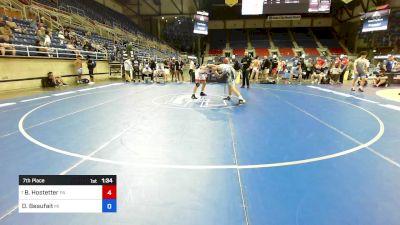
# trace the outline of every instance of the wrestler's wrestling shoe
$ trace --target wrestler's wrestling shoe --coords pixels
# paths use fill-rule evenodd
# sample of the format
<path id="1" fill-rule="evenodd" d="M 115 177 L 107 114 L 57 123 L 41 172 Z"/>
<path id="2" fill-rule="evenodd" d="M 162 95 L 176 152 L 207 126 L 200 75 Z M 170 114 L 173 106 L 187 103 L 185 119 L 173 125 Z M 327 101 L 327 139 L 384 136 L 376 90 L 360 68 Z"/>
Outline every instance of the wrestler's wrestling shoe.
<path id="1" fill-rule="evenodd" d="M 208 95 L 203 92 L 201 92 L 200 95 L 202 97 L 203 97 Z"/>
<path id="2" fill-rule="evenodd" d="M 193 94 L 192 94 L 191 99 L 199 99 Z"/>
<path id="3" fill-rule="evenodd" d="M 245 104 L 247 102 L 243 99 L 239 99 L 239 100 L 238 104 L 241 105 L 241 104 Z"/>
<path id="4" fill-rule="evenodd" d="M 229 102 L 231 99 L 231 97 L 229 96 L 226 97 L 222 99 L 224 100 L 228 100 Z"/>

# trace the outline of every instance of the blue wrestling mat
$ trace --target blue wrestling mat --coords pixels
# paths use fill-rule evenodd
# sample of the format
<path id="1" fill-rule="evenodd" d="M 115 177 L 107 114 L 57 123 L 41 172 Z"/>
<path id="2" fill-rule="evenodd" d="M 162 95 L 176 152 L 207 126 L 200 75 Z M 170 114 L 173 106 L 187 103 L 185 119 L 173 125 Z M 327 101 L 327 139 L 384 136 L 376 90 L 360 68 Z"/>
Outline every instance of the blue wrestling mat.
<path id="1" fill-rule="evenodd" d="M 207 97 L 196 100 L 190 99 L 193 84 L 179 84 L 155 85 L 114 83 L 107 85 L 53 92 L 35 96 L 0 101 L 0 142 L 1 150 L 0 225 L 16 225 L 20 224 L 41 225 L 93 224 L 100 225 L 270 225 L 373 225 L 400 224 L 400 138 L 400 104 L 362 93 L 351 93 L 347 88 L 327 86 L 287 85 L 254 85 L 249 89 L 240 89 L 247 103 L 237 107 L 237 98 L 225 102 L 226 90 L 223 84 L 209 84 L 206 89 Z M 114 174 L 118 176 L 118 213 L 112 214 L 18 214 L 18 178 L 19 174 L 83 174 Z"/>

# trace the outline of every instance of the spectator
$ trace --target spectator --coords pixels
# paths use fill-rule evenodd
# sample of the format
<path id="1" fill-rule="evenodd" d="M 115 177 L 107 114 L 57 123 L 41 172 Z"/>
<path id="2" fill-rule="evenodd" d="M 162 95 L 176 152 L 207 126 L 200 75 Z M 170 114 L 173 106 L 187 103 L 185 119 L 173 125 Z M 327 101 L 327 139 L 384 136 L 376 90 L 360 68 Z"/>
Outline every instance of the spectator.
<path id="1" fill-rule="evenodd" d="M 259 72 L 259 71 L 261 64 L 261 63 L 257 56 L 252 62 L 250 68 L 251 72 L 250 79 L 251 79 L 256 82 L 258 82 Z"/>
<path id="2" fill-rule="evenodd" d="M 359 58 L 356 59 L 353 66 L 354 72 L 353 78 L 351 91 L 355 91 L 355 85 L 359 78 L 361 80 L 360 83 L 359 91 L 361 92 L 365 91 L 363 89 L 365 82 L 368 70 L 369 61 L 366 58 L 368 54 L 366 51 L 362 51 L 360 54 Z"/>
<path id="3" fill-rule="evenodd" d="M 396 67 L 397 61 L 395 59 L 393 55 L 388 55 L 388 58 L 386 62 L 385 61 L 385 66 L 386 72 L 394 72 L 394 70 Z"/>
<path id="4" fill-rule="evenodd" d="M 196 70 L 195 62 L 192 60 L 190 60 L 189 65 L 189 74 L 191 82 L 194 83 L 195 81 L 195 68 Z"/>
<path id="5" fill-rule="evenodd" d="M 49 56 L 48 49 L 47 47 L 44 47 L 42 43 L 38 40 L 35 41 L 35 46 L 37 46 L 36 51 L 39 57 L 40 56 Z"/>
<path id="6" fill-rule="evenodd" d="M 138 59 L 136 55 L 133 60 L 133 67 L 134 77 L 135 77 L 133 81 L 136 82 L 136 78 L 137 79 L 139 83 L 140 81 L 140 64 L 141 64 L 139 59 Z"/>
<path id="7" fill-rule="evenodd" d="M 53 75 L 53 72 L 50 72 L 46 75 L 48 75 L 48 78 L 49 80 L 53 85 L 57 87 L 60 86 L 67 85 L 63 80 L 61 77 L 62 76 L 57 76 Z"/>
<path id="8" fill-rule="evenodd" d="M 347 55 L 341 55 L 339 61 L 340 59 L 340 67 L 341 71 L 339 81 L 341 83 L 343 83 L 344 77 L 344 75 L 348 67 L 349 62 L 348 57 Z"/>
<path id="9" fill-rule="evenodd" d="M 72 41 L 68 41 L 67 46 L 66 44 L 66 48 L 70 50 L 74 53 L 77 58 L 79 53 L 79 52 L 75 47 Z"/>
<path id="10" fill-rule="evenodd" d="M 51 38 L 49 34 L 49 31 L 45 31 L 45 36 L 43 44 L 43 46 L 48 47 L 52 46 L 51 45 Z"/>
<path id="11" fill-rule="evenodd" d="M 58 38 L 60 39 L 60 43 L 62 46 L 65 42 L 65 38 L 63 30 L 59 30 L 61 31 L 58 31 Z"/>
<path id="12" fill-rule="evenodd" d="M 318 83 L 316 84 L 320 84 L 322 79 L 325 77 L 325 74 L 323 69 L 320 63 L 316 63 L 314 67 L 313 68 L 311 78 L 311 83 L 313 84 Z"/>
<path id="13" fill-rule="evenodd" d="M 37 37 L 43 47 L 45 41 L 46 35 L 46 31 L 44 27 L 41 27 L 37 32 Z"/>
<path id="14" fill-rule="evenodd" d="M 302 68 L 302 64 L 299 60 L 296 65 L 292 67 L 291 71 L 290 72 L 289 84 L 291 82 L 293 82 L 293 78 L 296 77 L 298 80 L 300 85 L 302 83 L 303 75 Z"/>
<path id="15" fill-rule="evenodd" d="M 160 77 L 162 77 L 164 82 L 166 81 L 166 74 L 164 66 L 164 63 L 162 62 L 158 62 L 160 63 L 157 63 L 155 72 L 154 73 L 157 82 L 160 83 Z"/>
<path id="16" fill-rule="evenodd" d="M 10 43 L 11 39 L 14 37 L 12 29 L 11 29 L 7 23 L 5 24 L 3 25 L 5 26 L 1 26 L 0 29 L 0 42 L 3 42 Z"/>
<path id="17" fill-rule="evenodd" d="M 94 82 L 94 70 L 96 66 L 96 61 L 92 59 L 91 58 L 88 54 L 87 59 L 87 66 L 89 73 L 91 83 L 92 82 Z"/>
<path id="18" fill-rule="evenodd" d="M 144 78 L 145 76 L 149 76 L 151 77 L 151 81 L 153 81 L 154 78 L 152 69 L 151 69 L 149 64 L 146 59 L 143 64 L 142 75 L 142 79 L 144 82 Z"/>
<path id="19" fill-rule="evenodd" d="M 52 31 L 52 27 L 53 29 L 52 24 L 52 22 L 44 17 L 41 17 L 41 21 L 47 28 L 47 29 L 49 32 L 50 34 Z"/>
<path id="20" fill-rule="evenodd" d="M 267 80 L 269 76 L 271 64 L 271 61 L 267 58 L 269 57 L 265 56 L 264 57 L 261 67 L 262 73 L 264 78 Z"/>
<path id="21" fill-rule="evenodd" d="M 156 63 L 154 59 L 150 59 L 149 65 L 151 70 L 153 71 L 153 77 L 155 74 L 155 70 L 156 72 L 157 67 Z"/>
<path id="22" fill-rule="evenodd" d="M 341 64 L 340 62 L 333 63 L 329 71 L 329 76 L 331 83 L 336 84 L 340 83 L 340 77 L 342 73 Z"/>
<path id="23" fill-rule="evenodd" d="M 16 54 L 16 50 L 14 45 L 12 45 L 11 40 L 12 37 L 13 39 L 13 34 L 11 29 L 6 23 L 4 26 L 0 27 L 0 52 L 3 57 L 5 55 L 7 51 L 11 51 L 11 53 L 14 57 Z"/>
<path id="24" fill-rule="evenodd" d="M 384 69 L 380 69 L 380 71 L 376 76 L 374 79 L 373 84 L 374 87 L 379 87 L 385 85 L 386 88 L 389 85 L 387 81 L 388 81 L 388 76 L 386 76 L 385 71 Z"/>
<path id="25" fill-rule="evenodd" d="M 8 17 L 7 21 L 6 22 L 7 25 L 15 32 L 21 33 L 25 33 L 26 31 L 27 30 L 20 28 L 22 27 L 16 26 L 18 25 L 14 22 L 13 21 L 12 17 Z"/>
<path id="26" fill-rule="evenodd" d="M 133 70 L 132 61 L 130 56 L 127 57 L 129 58 L 124 61 L 125 81 L 127 82 L 131 82 L 132 80 Z"/>
<path id="27" fill-rule="evenodd" d="M 83 66 L 81 65 L 83 64 L 81 58 L 82 58 L 81 55 L 78 55 L 75 61 L 74 60 L 74 65 L 76 70 L 77 76 L 77 84 L 82 83 Z"/>

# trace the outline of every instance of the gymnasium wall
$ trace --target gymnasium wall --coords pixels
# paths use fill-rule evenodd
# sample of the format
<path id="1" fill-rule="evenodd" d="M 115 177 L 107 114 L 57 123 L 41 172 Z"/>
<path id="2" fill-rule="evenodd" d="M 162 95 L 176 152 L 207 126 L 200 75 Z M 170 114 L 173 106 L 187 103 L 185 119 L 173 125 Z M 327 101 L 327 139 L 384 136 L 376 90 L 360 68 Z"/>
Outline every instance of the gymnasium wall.
<path id="1" fill-rule="evenodd" d="M 41 78 L 46 77 L 48 72 L 52 72 L 56 75 L 64 76 L 64 78 L 67 83 L 71 83 L 75 81 L 75 69 L 73 64 L 74 60 L 68 59 L 31 58 L 17 57 L 2 57 L 0 60 L 0 82 L 0 91 L 12 90 L 26 88 L 36 88 L 41 87 Z M 94 71 L 96 80 L 101 80 L 108 79 L 109 67 L 108 61 L 96 61 L 97 65 Z M 89 74 L 85 63 L 83 63 L 83 74 Z"/>

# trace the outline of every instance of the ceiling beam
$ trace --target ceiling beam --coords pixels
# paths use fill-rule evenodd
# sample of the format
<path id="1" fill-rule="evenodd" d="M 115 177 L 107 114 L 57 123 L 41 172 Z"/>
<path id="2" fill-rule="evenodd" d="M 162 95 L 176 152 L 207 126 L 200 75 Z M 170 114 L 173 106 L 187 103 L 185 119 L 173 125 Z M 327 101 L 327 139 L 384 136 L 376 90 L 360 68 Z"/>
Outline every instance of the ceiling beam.
<path id="1" fill-rule="evenodd" d="M 197 12 L 199 9 L 199 5 L 197 4 L 197 0 L 193 0 L 194 5 L 196 9 Z"/>
<path id="2" fill-rule="evenodd" d="M 161 14 L 160 11 L 159 11 L 153 6 L 147 1 L 149 0 L 143 0 L 143 2 L 157 14 L 160 15 Z"/>
<path id="3" fill-rule="evenodd" d="M 183 14 L 183 11 L 180 9 L 179 8 L 177 4 L 176 4 L 174 0 L 170 0 L 173 4 L 176 9 L 177 9 L 180 14 Z"/>

